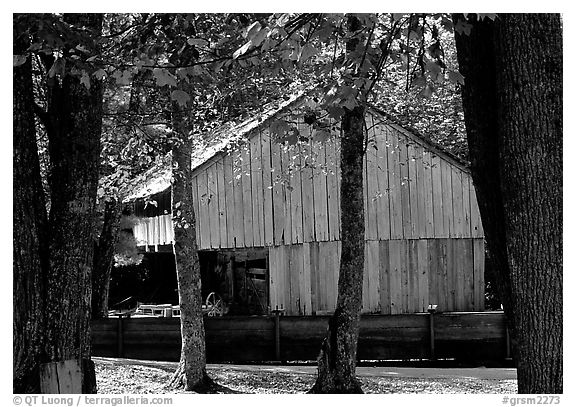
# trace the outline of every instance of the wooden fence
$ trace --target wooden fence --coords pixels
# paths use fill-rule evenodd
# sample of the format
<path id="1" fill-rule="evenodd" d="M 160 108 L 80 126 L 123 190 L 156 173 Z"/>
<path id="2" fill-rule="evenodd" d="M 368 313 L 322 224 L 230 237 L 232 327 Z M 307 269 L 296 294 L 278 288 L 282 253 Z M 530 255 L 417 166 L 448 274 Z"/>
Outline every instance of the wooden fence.
<path id="1" fill-rule="evenodd" d="M 359 360 L 453 359 L 468 361 L 489 361 L 504 360 L 510 353 L 504 316 L 502 312 L 477 312 L 473 313 L 461 313 L 386 315 L 363 315 L 361 319 L 358 353 Z M 329 316 L 277 316 L 269 316 L 205 318 L 205 325 L 208 362 L 315 361 L 326 331 Z M 173 361 L 179 360 L 181 343 L 179 318 L 111 318 L 92 322 L 92 354 L 96 356 Z"/>

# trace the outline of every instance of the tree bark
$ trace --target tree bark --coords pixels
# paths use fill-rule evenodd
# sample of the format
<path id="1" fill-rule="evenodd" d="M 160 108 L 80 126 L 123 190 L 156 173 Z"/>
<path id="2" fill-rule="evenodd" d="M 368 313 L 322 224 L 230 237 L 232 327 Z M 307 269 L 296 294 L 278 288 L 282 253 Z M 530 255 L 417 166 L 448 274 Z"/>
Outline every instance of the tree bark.
<path id="1" fill-rule="evenodd" d="M 341 124 L 341 217 L 342 241 L 336 310 L 330 319 L 327 335 L 322 344 L 318 361 L 318 378 L 309 393 L 362 393 L 361 385 L 356 376 L 356 360 L 360 315 L 362 304 L 362 289 L 364 266 L 364 250 L 365 242 L 363 186 L 364 128 L 365 108 L 362 104 L 351 110 L 346 108 Z M 361 28 L 361 23 L 355 16 L 348 17 L 348 31 L 355 32 Z M 347 42 L 347 52 L 353 52 L 359 42 L 358 37 Z"/>
<path id="2" fill-rule="evenodd" d="M 115 248 L 119 235 L 119 227 L 122 211 L 121 212 L 122 204 L 116 200 L 105 201 L 103 225 L 101 233 L 94 254 L 94 262 L 92 273 L 92 310 L 91 319 L 108 318 L 108 309 L 109 289 L 111 272 L 114 259 Z"/>
<path id="3" fill-rule="evenodd" d="M 50 362 L 71 359 L 90 359 L 91 340 L 90 329 L 91 289 L 91 276 L 95 235 L 96 193 L 97 189 L 102 121 L 102 85 L 97 81 L 93 80 L 89 91 L 77 77 L 67 73 L 61 80 L 51 79 L 47 93 L 49 122 L 47 128 L 51 166 L 49 182 L 51 192 L 50 225 L 50 265 L 46 280 L 46 351 Z M 102 14 L 72 14 L 64 17 L 68 22 L 75 25 L 82 25 L 99 33 L 102 26 Z M 95 383 L 93 367 L 91 371 L 82 371 L 86 383 Z M 90 393 L 97 389 L 84 387 L 83 392 Z M 93 365 L 83 363 L 83 367 Z"/>
<path id="4" fill-rule="evenodd" d="M 473 161 L 488 157 L 493 172 L 498 172 L 499 184 L 492 189 L 473 164 L 472 170 L 489 248 L 497 249 L 500 257 L 499 272 L 503 281 L 502 296 L 508 321 L 512 327 L 520 393 L 561 393 L 563 388 L 562 344 L 562 47 L 560 15 L 532 14 L 503 14 L 494 23 L 473 21 L 471 37 L 456 36 L 459 63 L 466 82 L 463 91 L 466 125 L 470 143 L 479 147 L 469 150 Z M 482 127 L 478 124 L 490 103 L 494 111 L 484 117 L 491 125 Z M 488 205 L 493 205 L 500 225 L 494 225 L 495 218 L 485 215 Z M 483 45 L 491 58 L 484 58 L 478 53 Z M 484 92 L 490 95 L 485 99 L 477 97 Z M 488 202 L 500 196 L 500 203 Z M 495 243 L 493 229 L 498 229 Z"/>
<path id="5" fill-rule="evenodd" d="M 206 372 L 206 354 L 204 322 L 202 312 L 202 301 L 200 268 L 196 238 L 196 221 L 193 206 L 191 186 L 191 167 L 190 154 L 193 148 L 192 144 L 188 139 L 187 122 L 181 109 L 174 103 L 173 108 L 173 119 L 174 127 L 180 136 L 180 141 L 172 148 L 172 171 L 173 175 L 172 190 L 172 212 L 174 232 L 174 250 L 178 284 L 182 343 L 180 363 L 169 384 L 172 387 L 183 387 L 185 391 L 208 392 L 215 385 Z"/>
<path id="6" fill-rule="evenodd" d="M 32 74 L 32 64 L 29 57 L 26 62 L 13 70 L 13 301 L 13 393 L 38 393 L 40 388 L 38 364 L 43 356 L 43 319 L 44 302 L 43 293 L 45 289 L 43 278 L 47 265 L 47 217 L 41 179 L 36 139 Z M 29 44 L 28 37 L 18 25 L 18 16 L 14 16 L 14 55 L 23 55 Z"/>

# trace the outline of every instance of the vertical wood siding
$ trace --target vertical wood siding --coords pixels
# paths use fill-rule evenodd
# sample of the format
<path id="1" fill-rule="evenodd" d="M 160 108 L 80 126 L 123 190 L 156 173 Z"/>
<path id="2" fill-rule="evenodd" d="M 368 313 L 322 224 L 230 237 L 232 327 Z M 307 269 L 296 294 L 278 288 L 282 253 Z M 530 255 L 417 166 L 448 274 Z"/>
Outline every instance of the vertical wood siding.
<path id="1" fill-rule="evenodd" d="M 429 304 L 437 304 L 439 311 L 484 311 L 484 285 L 483 276 L 484 239 L 465 238 L 461 239 L 421 239 L 366 241 L 365 264 L 363 287 L 363 313 L 398 314 L 403 313 L 426 312 Z M 270 291 L 271 309 L 285 309 L 288 315 L 304 315 L 332 313 L 336 304 L 340 241 L 328 241 L 269 247 L 271 280 Z"/>

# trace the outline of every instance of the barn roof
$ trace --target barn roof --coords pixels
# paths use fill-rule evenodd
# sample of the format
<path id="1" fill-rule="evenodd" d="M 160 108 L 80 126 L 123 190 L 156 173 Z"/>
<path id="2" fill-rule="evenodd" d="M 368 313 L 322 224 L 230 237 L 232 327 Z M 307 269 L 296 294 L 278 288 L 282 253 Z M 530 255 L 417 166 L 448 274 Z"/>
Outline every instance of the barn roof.
<path id="1" fill-rule="evenodd" d="M 267 104 L 259 113 L 239 123 L 233 122 L 226 123 L 211 132 L 205 137 L 199 137 L 191 154 L 191 166 L 193 170 L 230 148 L 240 141 L 249 137 L 252 131 L 259 128 L 268 121 L 295 104 L 309 94 L 310 90 L 306 90 L 295 94 L 288 98 Z M 123 202 L 128 202 L 149 197 L 165 190 L 171 186 L 172 174 L 170 163 L 171 158 L 169 154 L 144 173 L 135 183 L 128 187 L 131 191 Z M 370 111 L 386 119 L 386 124 L 391 126 L 416 142 L 424 146 L 436 154 L 447 159 L 465 171 L 469 171 L 469 163 L 448 151 L 440 145 L 434 142 L 428 137 L 414 129 L 399 125 L 394 118 L 382 110 L 373 106 L 369 106 Z"/>

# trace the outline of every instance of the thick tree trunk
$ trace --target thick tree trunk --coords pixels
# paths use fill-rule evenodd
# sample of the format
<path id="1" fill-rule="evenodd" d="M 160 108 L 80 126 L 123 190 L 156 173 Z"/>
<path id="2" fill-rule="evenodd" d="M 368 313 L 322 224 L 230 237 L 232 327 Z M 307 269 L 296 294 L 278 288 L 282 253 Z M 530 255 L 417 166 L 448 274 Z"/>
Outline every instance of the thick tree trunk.
<path id="1" fill-rule="evenodd" d="M 59 80 L 52 80 L 48 88 L 48 113 L 49 121 L 47 128 L 51 166 L 49 181 L 51 193 L 50 226 L 50 265 L 46 281 L 46 351 L 50 362 L 71 359 L 89 359 L 91 343 L 90 328 L 91 293 L 91 275 L 95 237 L 95 220 L 102 119 L 102 85 L 94 80 L 89 91 L 78 78 L 69 74 Z M 102 29 L 102 14 L 74 14 L 66 17 L 67 21 L 76 25 L 83 25 L 98 32 Z M 95 383 L 93 371 L 82 371 L 86 383 Z M 94 388 L 84 388 L 83 392 L 96 392 Z"/>
<path id="2" fill-rule="evenodd" d="M 114 252 L 116 244 L 118 240 L 122 204 L 116 200 L 105 201 L 103 225 L 102 230 L 95 249 L 92 274 L 92 310 L 91 319 L 108 318 L 109 285 L 114 256 Z"/>
<path id="3" fill-rule="evenodd" d="M 315 393 L 362 393 L 361 386 L 355 375 L 357 346 L 362 298 L 362 289 L 364 262 L 364 217 L 363 184 L 364 126 L 364 107 L 358 107 L 351 111 L 347 110 L 342 120 L 341 147 L 341 206 L 342 246 L 338 284 L 338 293 L 336 309 L 329 321 L 328 333 L 322 345 L 318 362 L 318 375 L 317 380 L 310 392 Z"/>
<path id="4" fill-rule="evenodd" d="M 182 343 L 180 363 L 169 384 L 172 387 L 182 387 L 187 391 L 208 392 L 214 384 L 206 372 L 206 356 L 204 322 L 202 312 L 201 277 L 196 238 L 196 222 L 193 207 L 191 184 L 191 168 L 190 155 L 192 148 L 190 141 L 182 141 L 172 149 L 173 172 L 172 195 L 172 211 L 174 231 L 174 250 L 178 284 Z M 173 122 L 182 140 L 186 140 L 188 132 L 186 122 L 179 107 L 174 104 Z"/>
<path id="5" fill-rule="evenodd" d="M 42 359 L 44 292 L 43 274 L 47 268 L 47 217 L 41 179 L 36 139 L 32 77 L 32 64 L 29 57 L 25 64 L 13 69 L 13 223 L 13 376 L 13 393 L 39 393 L 39 376 L 38 363 Z M 14 16 L 14 55 L 23 54 L 30 44 L 26 37 L 22 37 L 22 31 L 16 27 L 17 16 Z"/>
<path id="6" fill-rule="evenodd" d="M 562 52 L 561 25 L 559 15 L 504 14 L 493 24 L 475 22 L 470 39 L 457 35 L 459 62 L 466 81 L 463 94 L 467 129 L 472 142 L 481 145 L 480 153 L 492 160 L 493 170 L 499 170 L 499 184 L 491 191 L 486 184 L 476 186 L 481 207 L 494 198 L 495 190 L 500 197 L 500 235 L 505 238 L 498 249 L 506 254 L 506 265 L 498 270 L 505 282 L 502 298 L 506 298 L 505 311 L 509 322 L 514 329 L 515 358 L 518 370 L 519 393 L 561 393 L 563 385 L 562 348 Z M 491 134 L 478 126 L 478 115 L 485 111 L 487 101 L 473 96 L 487 85 L 493 94 L 488 101 L 494 106 L 495 113 L 486 118 L 497 131 Z M 488 228 L 495 228 L 494 220 L 482 213 L 489 247 L 495 246 Z M 470 56 L 478 53 L 479 46 L 486 42 L 491 44 L 490 59 Z M 481 69 L 492 71 L 492 78 L 479 81 Z M 472 167 L 474 180 L 481 179 L 477 168 Z M 490 143 L 486 141 L 490 136 L 496 139 Z"/>
<path id="7" fill-rule="evenodd" d="M 499 107 L 498 123 L 501 136 L 500 164 L 507 237 L 506 244 L 511 272 L 512 296 L 517 307 L 514 313 L 514 324 L 517 328 L 518 381 L 520 393 L 562 393 L 563 381 L 562 254 L 562 178 L 563 174 L 562 153 L 562 28 L 559 14 L 503 14 L 496 30 L 497 62 L 497 83 Z"/>

